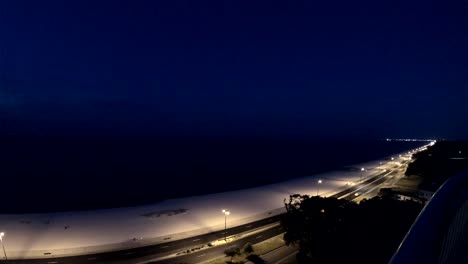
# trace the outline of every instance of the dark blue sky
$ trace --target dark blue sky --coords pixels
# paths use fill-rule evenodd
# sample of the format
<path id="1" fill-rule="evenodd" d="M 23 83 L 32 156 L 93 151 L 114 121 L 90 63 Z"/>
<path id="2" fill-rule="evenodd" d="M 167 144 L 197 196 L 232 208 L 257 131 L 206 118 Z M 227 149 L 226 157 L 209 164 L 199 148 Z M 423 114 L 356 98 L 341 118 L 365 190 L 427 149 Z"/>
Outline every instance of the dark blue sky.
<path id="1" fill-rule="evenodd" d="M 34 1 L 6 0 L 0 2 L 0 113 L 2 132 L 37 134 L 129 134 L 274 135 L 333 137 L 429 137 L 468 138 L 468 1 L 219 1 Z"/>

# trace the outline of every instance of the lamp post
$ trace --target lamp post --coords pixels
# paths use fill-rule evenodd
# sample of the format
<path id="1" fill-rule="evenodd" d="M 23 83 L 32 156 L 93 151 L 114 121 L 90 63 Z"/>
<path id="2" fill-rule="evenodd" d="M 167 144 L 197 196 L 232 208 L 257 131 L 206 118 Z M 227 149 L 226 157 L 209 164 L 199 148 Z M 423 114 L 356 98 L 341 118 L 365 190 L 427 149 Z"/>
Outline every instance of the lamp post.
<path id="1" fill-rule="evenodd" d="M 227 243 L 227 216 L 230 215 L 230 211 L 223 209 L 222 211 L 225 217 L 225 228 L 224 232 L 225 236 L 225 240 Z"/>
<path id="2" fill-rule="evenodd" d="M 365 168 L 361 168 L 360 181 L 362 181 L 362 177 L 363 173 L 365 170 Z"/>
<path id="3" fill-rule="evenodd" d="M 5 258 L 5 260 L 7 260 L 7 256 L 3 241 L 3 238 L 5 234 L 4 232 L 0 232 L 0 239 L 2 246 Z"/>
<path id="4" fill-rule="evenodd" d="M 322 180 L 318 180 L 317 183 L 317 197 L 319 194 L 319 187 L 322 182 Z"/>

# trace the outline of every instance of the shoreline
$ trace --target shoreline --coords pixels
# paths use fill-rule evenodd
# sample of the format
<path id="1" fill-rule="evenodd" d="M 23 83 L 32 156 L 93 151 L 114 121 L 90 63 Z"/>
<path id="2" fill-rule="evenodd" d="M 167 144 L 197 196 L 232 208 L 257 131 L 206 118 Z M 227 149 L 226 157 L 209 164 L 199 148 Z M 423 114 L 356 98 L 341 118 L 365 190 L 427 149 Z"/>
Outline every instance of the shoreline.
<path id="1" fill-rule="evenodd" d="M 86 211 L 78 211 L 51 213 L 27 214 L 6 214 L 0 215 L 0 228 L 6 232 L 6 246 L 11 258 L 43 258 L 45 252 L 51 253 L 49 257 L 66 256 L 88 254 L 167 242 L 165 238 L 171 236 L 171 241 L 220 230 L 224 227 L 224 216 L 219 212 L 224 208 L 229 209 L 232 213 L 229 218 L 229 227 L 272 216 L 269 212 L 274 211 L 278 213 L 284 210 L 283 199 L 294 193 L 314 195 L 319 191 L 316 185 L 318 177 L 324 181 L 320 186 L 320 194 L 325 196 L 342 188 L 349 182 L 358 181 L 361 173 L 357 170 L 341 170 L 303 177 L 264 186 L 234 191 L 166 200 L 159 203 L 134 207 L 127 207 Z M 379 170 L 380 165 L 393 161 L 385 160 L 376 160 L 352 166 L 357 168 L 362 166 L 368 168 L 364 176 L 368 176 Z M 179 209 L 177 214 L 166 213 Z M 151 217 L 155 213 L 160 216 Z"/>
<path id="2" fill-rule="evenodd" d="M 6 176 L 3 184 L 8 187 L 2 192 L 5 197 L 15 197 L 12 201 L 3 205 L 1 211 L 7 214 L 53 213 L 58 212 L 82 211 L 150 205 L 172 199 L 253 188 L 345 168 L 351 165 L 381 158 L 414 147 L 420 144 L 403 142 L 370 141 L 362 145 L 360 141 L 340 142 L 322 142 L 315 140 L 291 143 L 287 141 L 271 142 L 255 142 L 247 141 L 238 143 L 229 140 L 218 143 L 210 141 L 204 142 L 179 143 L 167 142 L 162 147 L 157 141 L 144 146 L 143 141 L 121 143 L 112 141 L 104 143 L 91 141 L 59 144 L 55 142 L 38 142 L 16 147 L 18 142 L 11 142 L 3 148 L 5 166 L 0 171 Z"/>

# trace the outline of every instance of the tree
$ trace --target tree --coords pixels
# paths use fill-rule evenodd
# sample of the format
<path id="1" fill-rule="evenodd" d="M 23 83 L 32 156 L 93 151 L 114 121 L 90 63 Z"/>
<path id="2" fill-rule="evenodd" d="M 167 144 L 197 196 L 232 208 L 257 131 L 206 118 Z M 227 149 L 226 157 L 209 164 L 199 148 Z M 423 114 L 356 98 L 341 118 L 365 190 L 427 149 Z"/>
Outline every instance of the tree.
<path id="1" fill-rule="evenodd" d="M 233 257 L 237 255 L 240 255 L 240 248 L 236 246 L 232 246 L 224 250 L 224 252 L 226 256 L 231 258 L 230 262 L 231 261 L 232 262 Z"/>
<path id="2" fill-rule="evenodd" d="M 287 213 L 282 219 L 281 223 L 286 232 L 284 238 L 286 245 L 298 245 L 302 254 L 306 257 L 323 260 L 327 260 L 334 255 L 336 247 L 343 243 L 345 239 L 342 236 L 343 223 L 342 220 L 346 214 L 346 210 L 350 207 L 356 205 L 343 199 L 327 198 L 316 196 L 311 197 L 306 195 L 291 195 L 288 203 L 285 200 L 285 205 Z"/>
<path id="3" fill-rule="evenodd" d="M 292 195 L 285 205 L 287 212 L 280 221 L 285 231 L 284 239 L 287 245 L 299 245 L 298 263 L 347 263 L 350 259 L 357 260 L 361 263 L 387 263 L 422 208 L 420 203 L 408 201 L 399 201 L 386 197 L 376 197 L 369 200 L 363 200 L 359 204 L 341 199 L 302 195 Z"/>
<path id="4" fill-rule="evenodd" d="M 247 254 L 249 254 L 253 252 L 254 250 L 252 244 L 249 242 L 247 242 L 244 246 L 243 248 L 243 252 Z"/>

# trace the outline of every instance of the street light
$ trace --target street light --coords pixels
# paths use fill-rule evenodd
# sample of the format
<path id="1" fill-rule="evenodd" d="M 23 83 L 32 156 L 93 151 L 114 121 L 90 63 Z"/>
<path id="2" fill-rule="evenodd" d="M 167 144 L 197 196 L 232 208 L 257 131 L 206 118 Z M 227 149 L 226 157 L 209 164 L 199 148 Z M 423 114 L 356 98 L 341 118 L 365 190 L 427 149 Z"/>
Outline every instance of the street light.
<path id="1" fill-rule="evenodd" d="M 319 186 L 322 182 L 322 180 L 318 180 L 317 183 L 318 183 L 317 186 L 317 197 L 319 194 Z"/>
<path id="2" fill-rule="evenodd" d="M 227 243 L 227 216 L 230 215 L 230 211 L 223 209 L 222 211 L 225 216 L 225 228 L 224 232 L 225 236 L 225 240 Z"/>
<path id="3" fill-rule="evenodd" d="M 365 168 L 361 168 L 360 181 L 362 181 L 362 175 L 365 170 Z"/>
<path id="4" fill-rule="evenodd" d="M 0 232 L 0 239 L 2 246 L 5 258 L 6 261 L 7 259 L 7 257 L 5 248 L 3 242 L 3 238 L 5 234 L 4 232 Z"/>

